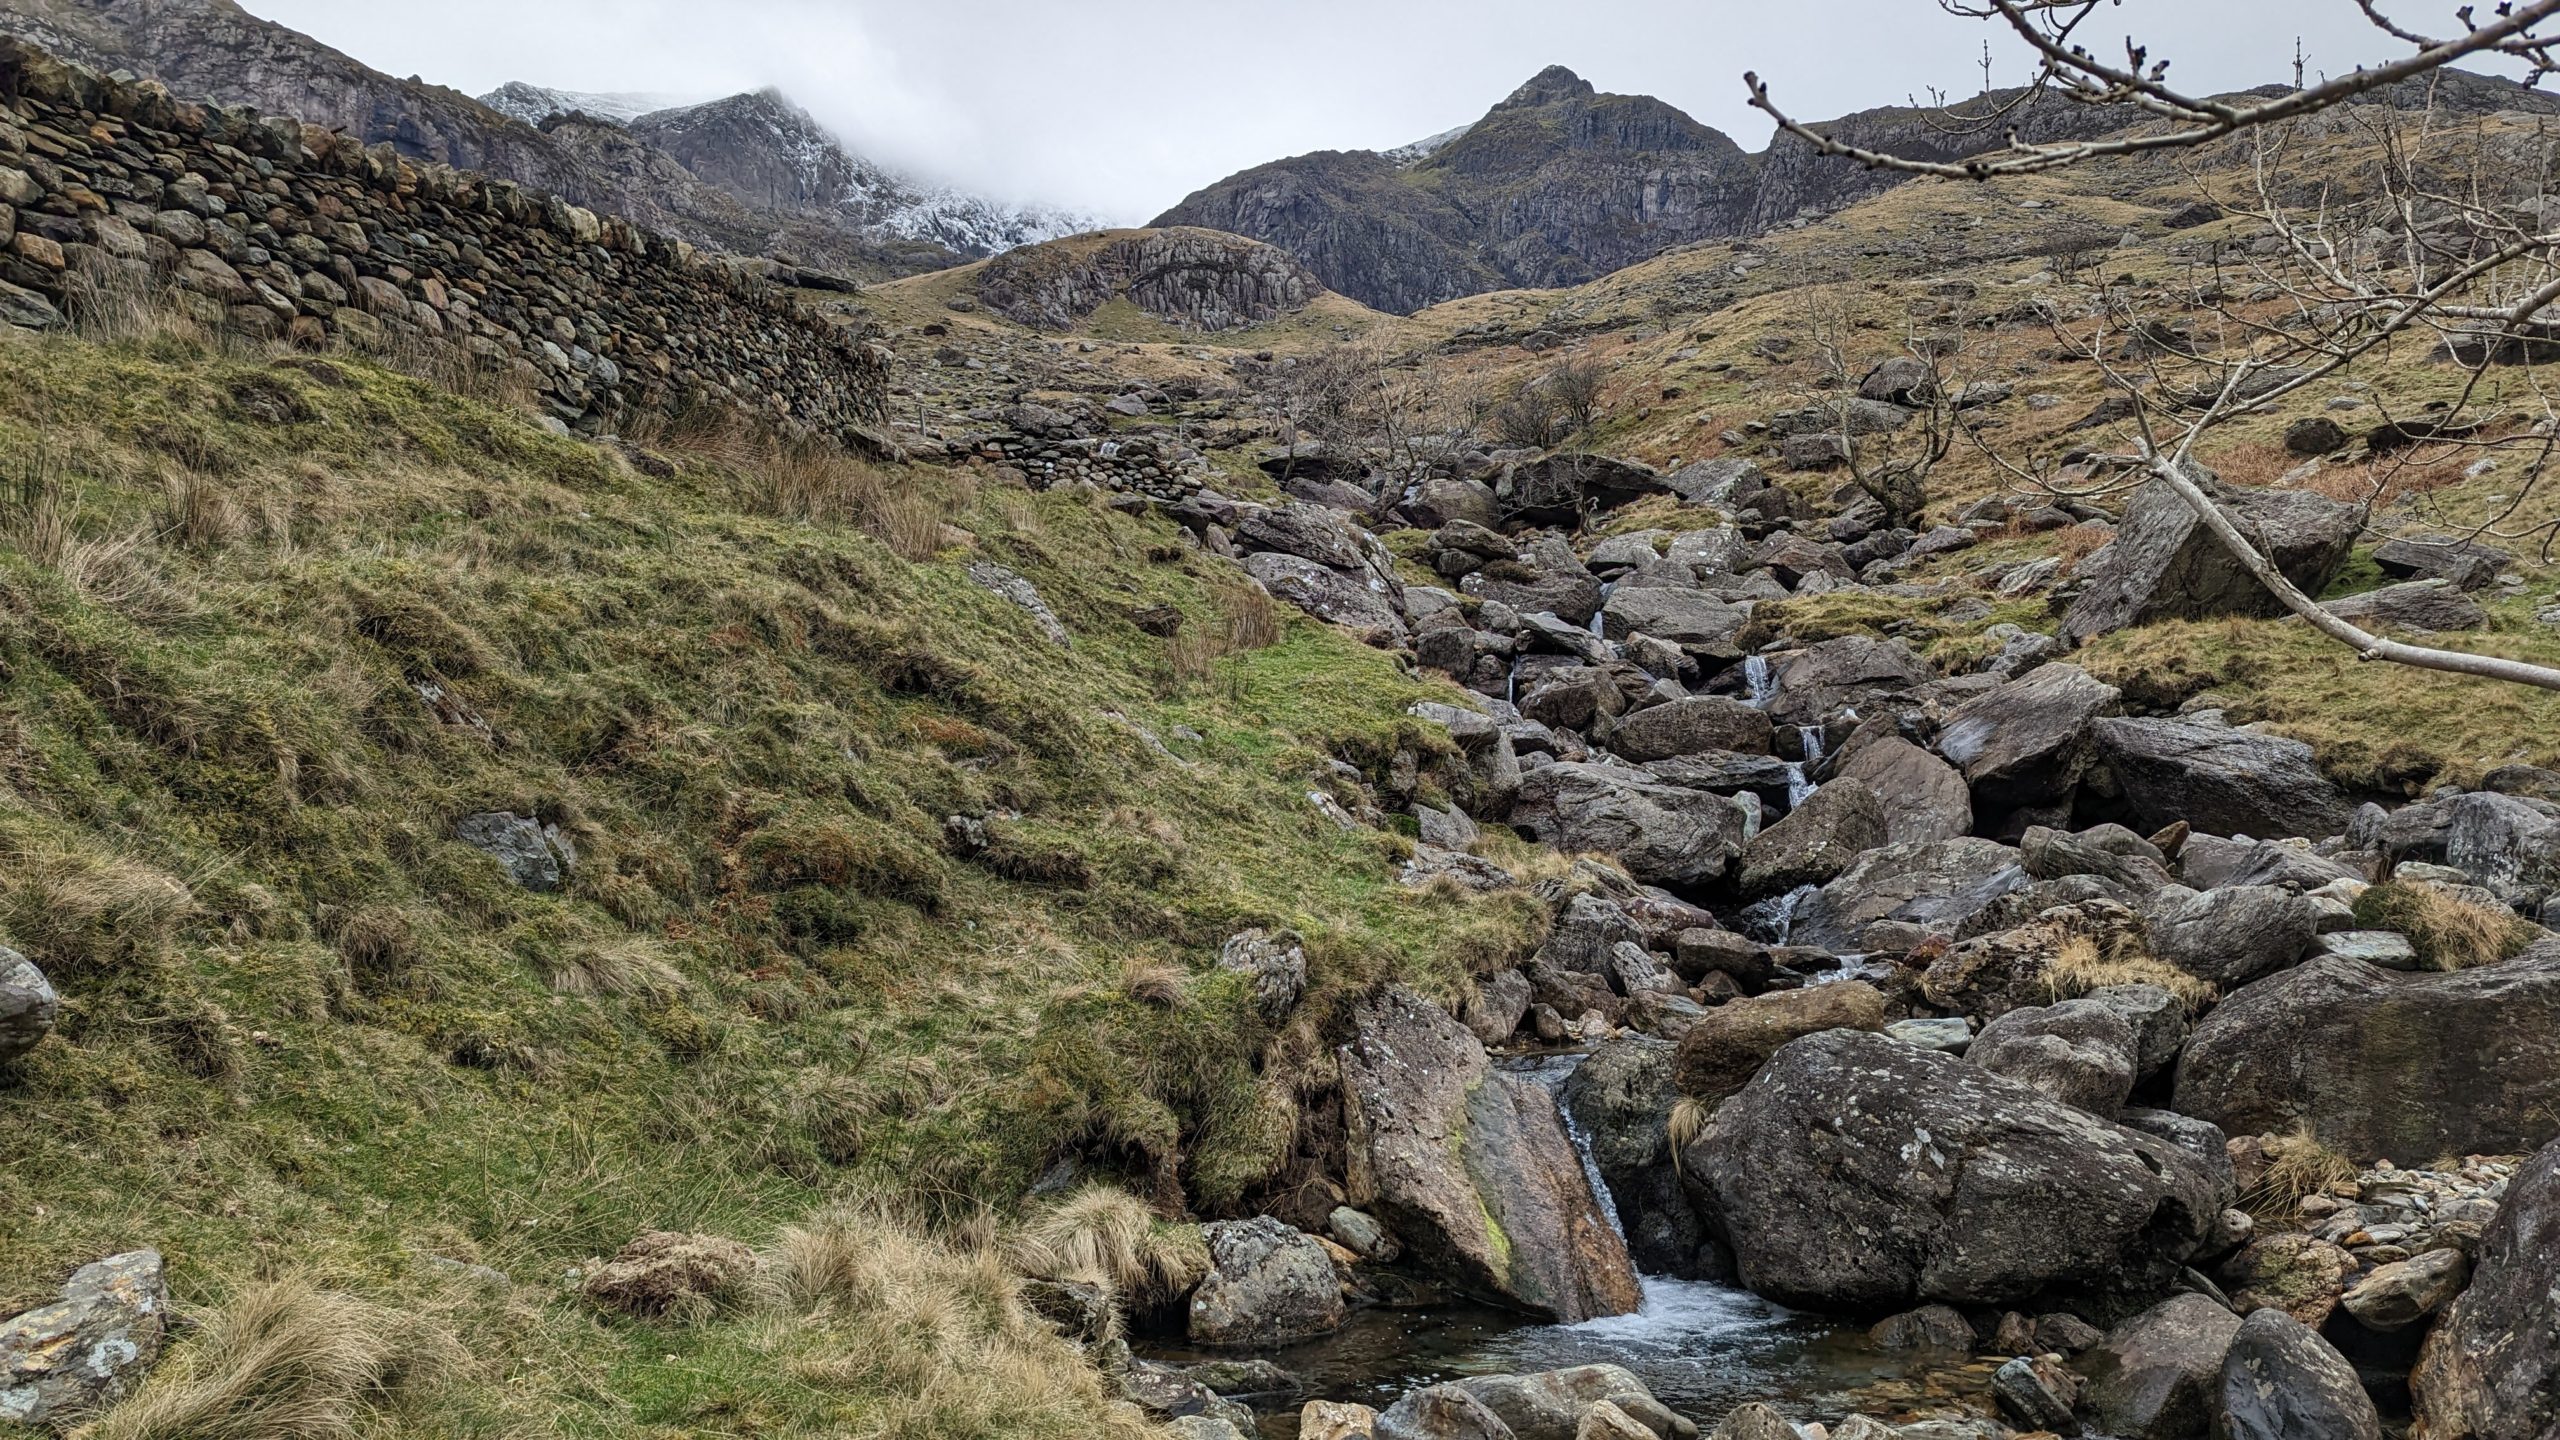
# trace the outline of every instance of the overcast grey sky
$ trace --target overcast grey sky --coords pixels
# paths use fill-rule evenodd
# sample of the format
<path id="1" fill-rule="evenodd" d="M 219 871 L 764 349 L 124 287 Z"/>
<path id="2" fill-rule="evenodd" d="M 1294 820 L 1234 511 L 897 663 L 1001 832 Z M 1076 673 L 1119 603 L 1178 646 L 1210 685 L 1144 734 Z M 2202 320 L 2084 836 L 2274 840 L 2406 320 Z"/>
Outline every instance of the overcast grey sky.
<path id="1" fill-rule="evenodd" d="M 1607 92 L 1655 94 L 1759 150 L 1771 128 L 1744 104 L 1740 73 L 1757 68 L 1787 107 L 1809 119 L 1900 101 L 1933 85 L 1968 94 L 1988 27 L 1946 16 L 1934 0 L 1033 0 L 440 0 L 431 13 L 381 0 L 244 0 L 250 10 L 316 36 L 379 68 L 481 93 L 510 78 L 575 90 L 713 95 L 777 85 L 870 156 L 1003 198 L 1061 202 L 1124 224 L 1147 220 L 1195 188 L 1255 163 L 1312 150 L 1387 147 L 1467 123 L 1545 64 L 1564 63 Z M 2082 32 L 2111 46 L 2136 29 L 2191 87 L 2228 90 L 2288 77 L 2298 37 L 2315 69 L 2337 72 L 2396 55 L 2345 0 L 2124 0 Z M 2397 19 L 2445 23 L 2456 0 L 2394 0 Z M 1999 84 L 2026 78 L 2019 50 L 1997 46 Z"/>

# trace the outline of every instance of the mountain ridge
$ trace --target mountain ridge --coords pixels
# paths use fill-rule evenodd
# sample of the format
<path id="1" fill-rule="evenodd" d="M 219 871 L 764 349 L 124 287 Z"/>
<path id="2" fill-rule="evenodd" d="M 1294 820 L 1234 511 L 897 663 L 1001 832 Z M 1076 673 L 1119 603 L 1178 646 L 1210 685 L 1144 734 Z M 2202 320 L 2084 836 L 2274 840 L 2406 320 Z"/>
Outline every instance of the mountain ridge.
<path id="1" fill-rule="evenodd" d="M 1551 289 L 1583 284 L 1681 245 L 1748 236 L 1835 211 L 1899 184 L 1907 177 L 1834 160 L 1783 131 L 1756 154 L 1658 97 L 1610 95 L 1560 64 L 1542 70 L 1468 126 L 1390 151 L 1321 151 L 1265 162 L 1196 190 L 1151 223 L 1230 230 L 1296 252 L 1330 288 L 1380 309 L 1407 314 L 1443 301 L 1505 288 Z M 2011 130 L 2029 144 L 2092 139 L 2141 122 L 2133 109 L 2049 102 L 2024 105 L 1998 125 L 1968 124 L 1935 108 L 1912 105 L 1873 107 L 1815 127 L 1852 144 L 1916 158 L 1953 159 L 1995 148 Z M 2405 83 L 2384 97 L 2403 106 L 2424 94 L 2452 113 L 2560 109 L 2551 98 L 2494 77 L 2447 70 L 2428 88 Z M 1998 114 L 2024 93 L 1996 90 L 1958 105 Z"/>

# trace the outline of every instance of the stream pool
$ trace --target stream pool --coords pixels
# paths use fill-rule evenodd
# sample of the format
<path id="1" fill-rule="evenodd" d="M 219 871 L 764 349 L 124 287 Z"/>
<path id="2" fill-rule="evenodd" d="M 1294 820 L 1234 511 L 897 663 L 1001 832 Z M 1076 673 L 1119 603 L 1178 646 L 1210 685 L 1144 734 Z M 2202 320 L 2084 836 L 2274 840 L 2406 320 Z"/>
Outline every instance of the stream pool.
<path id="1" fill-rule="evenodd" d="M 1637 1374 L 1662 1402 L 1708 1429 L 1734 1406 L 1753 1400 L 1769 1402 L 1800 1422 L 1862 1413 L 1895 1422 L 1988 1417 L 1991 1364 L 1884 1351 L 1870 1341 L 1863 1327 L 1793 1312 L 1737 1288 L 1647 1275 L 1640 1312 L 1567 1326 L 1534 1323 L 1513 1312 L 1463 1301 L 1406 1308 L 1382 1307 L 1357 1311 L 1339 1332 L 1304 1344 L 1260 1354 L 1296 1376 L 1303 1394 L 1254 1398 L 1264 1440 L 1295 1440 L 1298 1406 L 1310 1399 L 1358 1402 L 1383 1410 L 1411 1389 L 1470 1376 L 1533 1372 L 1593 1363 L 1615 1363 Z M 1503 1068 L 1559 1088 L 1584 1057 L 1580 1052 L 1500 1060 Z M 1178 1345 L 1140 1346 L 1148 1358 L 1176 1363 L 1241 1358 L 1231 1352 L 1196 1351 Z"/>

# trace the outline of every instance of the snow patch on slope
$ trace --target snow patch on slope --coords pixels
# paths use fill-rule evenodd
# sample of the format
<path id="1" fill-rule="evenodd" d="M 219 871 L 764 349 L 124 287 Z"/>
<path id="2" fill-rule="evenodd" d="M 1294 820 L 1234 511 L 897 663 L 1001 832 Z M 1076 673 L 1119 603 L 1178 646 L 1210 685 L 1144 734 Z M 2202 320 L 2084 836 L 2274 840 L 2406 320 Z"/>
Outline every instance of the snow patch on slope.
<path id="1" fill-rule="evenodd" d="M 577 92 L 534 85 L 514 80 L 479 98 L 481 103 L 511 118 L 536 127 L 553 115 L 575 112 L 623 124 L 647 114 L 692 103 L 687 97 L 658 94 Z"/>
<path id="2" fill-rule="evenodd" d="M 1386 159 L 1400 166 L 1410 167 L 1464 135 L 1474 127 L 1471 122 L 1426 138 L 1379 152 Z"/>

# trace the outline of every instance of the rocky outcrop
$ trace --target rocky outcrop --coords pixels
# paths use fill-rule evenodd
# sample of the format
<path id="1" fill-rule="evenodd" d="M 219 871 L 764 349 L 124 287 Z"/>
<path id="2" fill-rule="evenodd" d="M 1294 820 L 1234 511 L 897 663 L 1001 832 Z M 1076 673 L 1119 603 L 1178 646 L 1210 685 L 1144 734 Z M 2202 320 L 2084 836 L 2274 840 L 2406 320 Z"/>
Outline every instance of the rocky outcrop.
<path id="1" fill-rule="evenodd" d="M 1567 851 L 1613 854 L 1639 881 L 1670 886 L 1699 885 L 1722 877 L 1744 844 L 1745 816 L 1741 807 L 1726 797 L 1658 781 L 1640 771 L 1587 763 L 1556 763 L 1524 774 L 1510 821 L 1542 842 Z"/>
<path id="2" fill-rule="evenodd" d="M 11 40 L 0 40 L 0 93 L 17 95 L 16 120 L 0 126 L 0 164 L 15 195 L 14 229 L 34 241 L 0 255 L 0 280 L 59 316 L 90 289 L 151 294 L 174 275 L 177 302 L 216 328 L 309 346 L 450 345 L 483 370 L 519 376 L 563 422 L 600 430 L 638 412 L 708 407 L 747 412 L 783 427 L 845 439 L 883 420 L 887 357 L 858 330 L 810 316 L 734 265 L 707 260 L 683 242 L 487 176 L 408 161 L 387 144 L 369 148 L 319 125 L 179 102 L 156 83 L 111 80 Z"/>
<path id="3" fill-rule="evenodd" d="M 2470 1285 L 2429 1335 L 2412 1382 L 2418 1415 L 2430 1440 L 2543 1440 L 2560 1431 L 2560 1274 L 2560 1141 L 2538 1153 L 2511 1181 L 2504 1202 L 2480 1242 Z"/>
<path id="4" fill-rule="evenodd" d="M 1414 1255 L 1470 1294 L 1566 1323 L 1633 1311 L 1642 1300 L 1625 1245 L 1607 1224 L 1549 1091 L 1535 1083 L 1493 1070 L 1481 1044 L 1457 1021 L 1411 992 L 1391 988 L 1360 1006 L 1353 1040 L 1341 1050 L 1351 1199 L 1381 1215 Z"/>
<path id="5" fill-rule="evenodd" d="M 2016 1306 L 2059 1293 L 2137 1297 L 2159 1291 L 2207 1237 L 2219 1213 L 2217 1187 L 2199 1162 L 2174 1145 L 2108 1122 L 1954 1058 L 1880 1035 L 1836 1030 L 1795 1041 L 1778 1052 L 1743 1091 L 1725 1103 L 1683 1155 L 1685 1170 L 1730 1244 L 1746 1286 L 1784 1304 L 1829 1311 L 1890 1311 L 1928 1302 Z"/>
<path id="6" fill-rule="evenodd" d="M 2510 961 L 2456 973 L 2403 973 L 2340 957 L 2321 957 L 2237 991 L 2198 1024 L 2178 1067 L 2175 1108 L 2238 1134 L 2286 1133 L 2305 1125 L 2319 1140 L 2354 1157 L 2423 1165 L 2441 1155 L 2510 1153 L 2537 1148 L 2560 1134 L 2560 942 L 2546 940 Z"/>
<path id="7" fill-rule="evenodd" d="M 2283 613 L 2281 605 L 2199 521 L 2193 509 L 2165 481 L 2153 480 L 2135 496 L 2087 584 L 2063 619 L 2063 635 L 2077 642 L 2153 620 L 2205 618 L 2218 615 L 2267 616 Z M 2242 530 L 2297 586 L 2314 595 L 2326 588 L 2346 559 L 2360 526 L 2356 509 L 2308 491 L 2224 486 L 2207 474 L 2200 478 Z"/>
<path id="8" fill-rule="evenodd" d="M 1963 922 L 2005 894 L 2029 884 L 2016 850 L 1986 839 L 1961 837 L 1949 840 L 1889 846 L 1871 851 L 1805 901 L 1796 916 L 1793 940 L 1845 953 L 1862 950 L 1867 927 L 1879 921 L 1900 921 L 1952 936 Z"/>
<path id="9" fill-rule="evenodd" d="M 1215 332 L 1267 322 L 1302 309 L 1324 291 L 1321 283 L 1291 255 L 1270 245 L 1197 227 L 1116 232 L 1025 247 L 1000 255 L 978 271 L 974 291 L 987 307 L 1019 324 L 1043 330 L 1071 330 L 1106 304 L 1123 298 L 1147 314 L 1187 329 Z"/>
<path id="10" fill-rule="evenodd" d="M 820 268 L 902 273 L 941 268 L 964 257 L 939 242 L 877 231 L 871 214 L 819 203 L 774 204 L 753 188 L 730 189 L 610 117 L 580 112 L 528 123 L 445 87 L 387 75 L 292 29 L 255 17 L 228 0 L 7 0 L 0 4 L 0 31 L 24 35 L 60 55 L 106 71 L 124 69 L 160 82 L 179 95 L 300 118 L 343 133 L 354 146 L 386 146 L 409 162 L 482 172 L 703 245 L 745 255 L 785 254 Z M 760 137 L 775 166 L 795 163 L 781 134 Z"/>
<path id="11" fill-rule="evenodd" d="M 2204 834 L 2320 838 L 2342 833 L 2353 810 L 2343 794 L 2317 769 L 2309 746 L 2299 741 L 2230 726 L 2213 714 L 2167 718 L 2100 718 L 2091 725 L 2096 754 L 2088 787 L 2141 831 L 2155 831 L 2183 821 Z"/>

